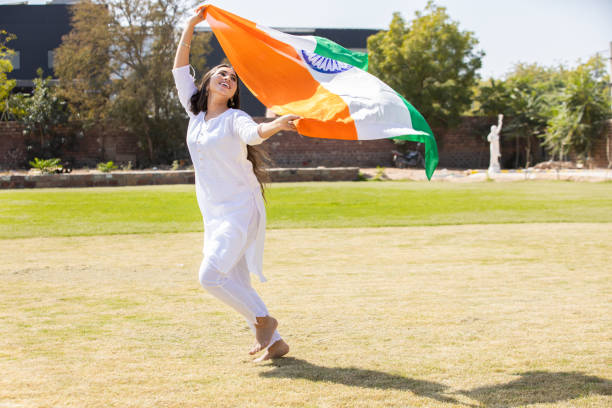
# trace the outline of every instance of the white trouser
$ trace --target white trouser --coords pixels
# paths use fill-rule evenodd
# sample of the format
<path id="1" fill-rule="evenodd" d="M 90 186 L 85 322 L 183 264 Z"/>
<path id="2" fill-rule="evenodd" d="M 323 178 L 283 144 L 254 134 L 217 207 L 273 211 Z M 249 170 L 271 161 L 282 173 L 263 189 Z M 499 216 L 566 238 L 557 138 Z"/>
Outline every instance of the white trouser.
<path id="1" fill-rule="evenodd" d="M 220 273 L 206 258 L 202 261 L 199 272 L 199 280 L 202 286 L 210 293 L 243 315 L 252 331 L 255 332 L 254 324 L 256 321 L 256 317 L 264 317 L 268 315 L 268 310 L 264 303 L 252 286 L 249 272 L 244 254 L 241 254 L 240 259 L 227 274 Z M 257 232 L 257 227 L 258 217 L 254 217 L 249 228 L 249 238 L 251 238 L 253 232 Z M 281 338 L 279 332 L 275 331 L 268 347 Z"/>

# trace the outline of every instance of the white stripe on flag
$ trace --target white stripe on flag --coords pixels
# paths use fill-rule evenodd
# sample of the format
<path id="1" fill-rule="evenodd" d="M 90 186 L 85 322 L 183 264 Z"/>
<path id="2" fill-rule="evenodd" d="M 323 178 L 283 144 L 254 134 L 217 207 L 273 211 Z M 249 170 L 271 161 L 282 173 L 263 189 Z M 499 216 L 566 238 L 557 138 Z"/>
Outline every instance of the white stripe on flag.
<path id="1" fill-rule="evenodd" d="M 358 139 L 363 140 L 379 139 L 412 134 L 425 134 L 413 129 L 410 113 L 403 101 L 394 90 L 374 76 L 358 68 L 354 68 L 335 74 L 328 74 L 319 72 L 312 69 L 305 63 L 314 79 L 331 92 L 341 97 L 348 107 L 357 129 Z"/>
<path id="2" fill-rule="evenodd" d="M 271 37 L 277 40 L 285 43 L 295 48 L 298 53 L 301 48 L 309 52 L 314 52 L 316 45 L 316 39 L 312 36 L 299 36 L 287 34 L 277 30 L 264 26 L 256 25 L 256 27 L 267 34 Z"/>

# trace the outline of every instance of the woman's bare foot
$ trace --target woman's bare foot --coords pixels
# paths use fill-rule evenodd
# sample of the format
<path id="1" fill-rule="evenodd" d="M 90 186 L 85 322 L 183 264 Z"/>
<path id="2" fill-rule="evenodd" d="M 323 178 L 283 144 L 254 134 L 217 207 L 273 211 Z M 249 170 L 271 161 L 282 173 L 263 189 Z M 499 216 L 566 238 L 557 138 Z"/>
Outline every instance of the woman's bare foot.
<path id="1" fill-rule="evenodd" d="M 256 317 L 255 330 L 256 343 L 248 354 L 252 355 L 261 351 L 267 347 L 270 342 L 275 331 L 278 325 L 278 323 L 276 319 L 270 316 L 263 317 Z"/>
<path id="2" fill-rule="evenodd" d="M 259 362 L 271 359 L 279 358 L 285 355 L 289 352 L 289 345 L 285 341 L 281 339 L 282 340 L 278 340 L 269 347 L 264 354 L 253 361 L 255 362 Z"/>

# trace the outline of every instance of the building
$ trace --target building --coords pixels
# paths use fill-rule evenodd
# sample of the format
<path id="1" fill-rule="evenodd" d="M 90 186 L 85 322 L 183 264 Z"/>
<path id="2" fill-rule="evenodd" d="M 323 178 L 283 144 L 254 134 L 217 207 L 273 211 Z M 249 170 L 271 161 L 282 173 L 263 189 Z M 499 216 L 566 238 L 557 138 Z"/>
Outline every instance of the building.
<path id="1" fill-rule="evenodd" d="M 11 58 L 13 71 L 8 74 L 8 78 L 17 80 L 16 92 L 30 92 L 33 86 L 33 79 L 37 76 L 36 71 L 41 68 L 45 77 L 54 75 L 53 71 L 54 51 L 60 44 L 63 36 L 70 31 L 70 21 L 69 6 L 75 1 L 63 0 L 54 0 L 48 4 L 42 5 L 29 5 L 18 2 L 19 4 L 0 5 L 0 28 L 18 37 L 7 45 L 17 53 Z"/>

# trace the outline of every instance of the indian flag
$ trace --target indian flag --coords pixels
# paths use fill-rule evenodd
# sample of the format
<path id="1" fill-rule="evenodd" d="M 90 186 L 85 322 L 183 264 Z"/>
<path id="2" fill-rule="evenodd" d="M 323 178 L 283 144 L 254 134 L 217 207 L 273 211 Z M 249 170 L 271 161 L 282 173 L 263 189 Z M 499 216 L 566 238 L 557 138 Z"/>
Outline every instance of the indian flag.
<path id="1" fill-rule="evenodd" d="M 400 95 L 383 82 L 367 72 L 368 54 L 350 51 L 327 39 L 314 36 L 295 36 L 262 26 L 212 5 L 201 5 L 196 11 L 204 10 L 205 17 L 233 67 L 248 89 L 268 108 L 278 115 L 293 114 L 302 117 L 296 124 L 299 134 L 312 137 L 351 140 L 369 140 L 387 138 L 408 140 L 423 143 L 425 147 L 425 164 L 426 176 L 430 179 L 438 163 L 437 146 L 431 129 L 421 114 Z"/>

